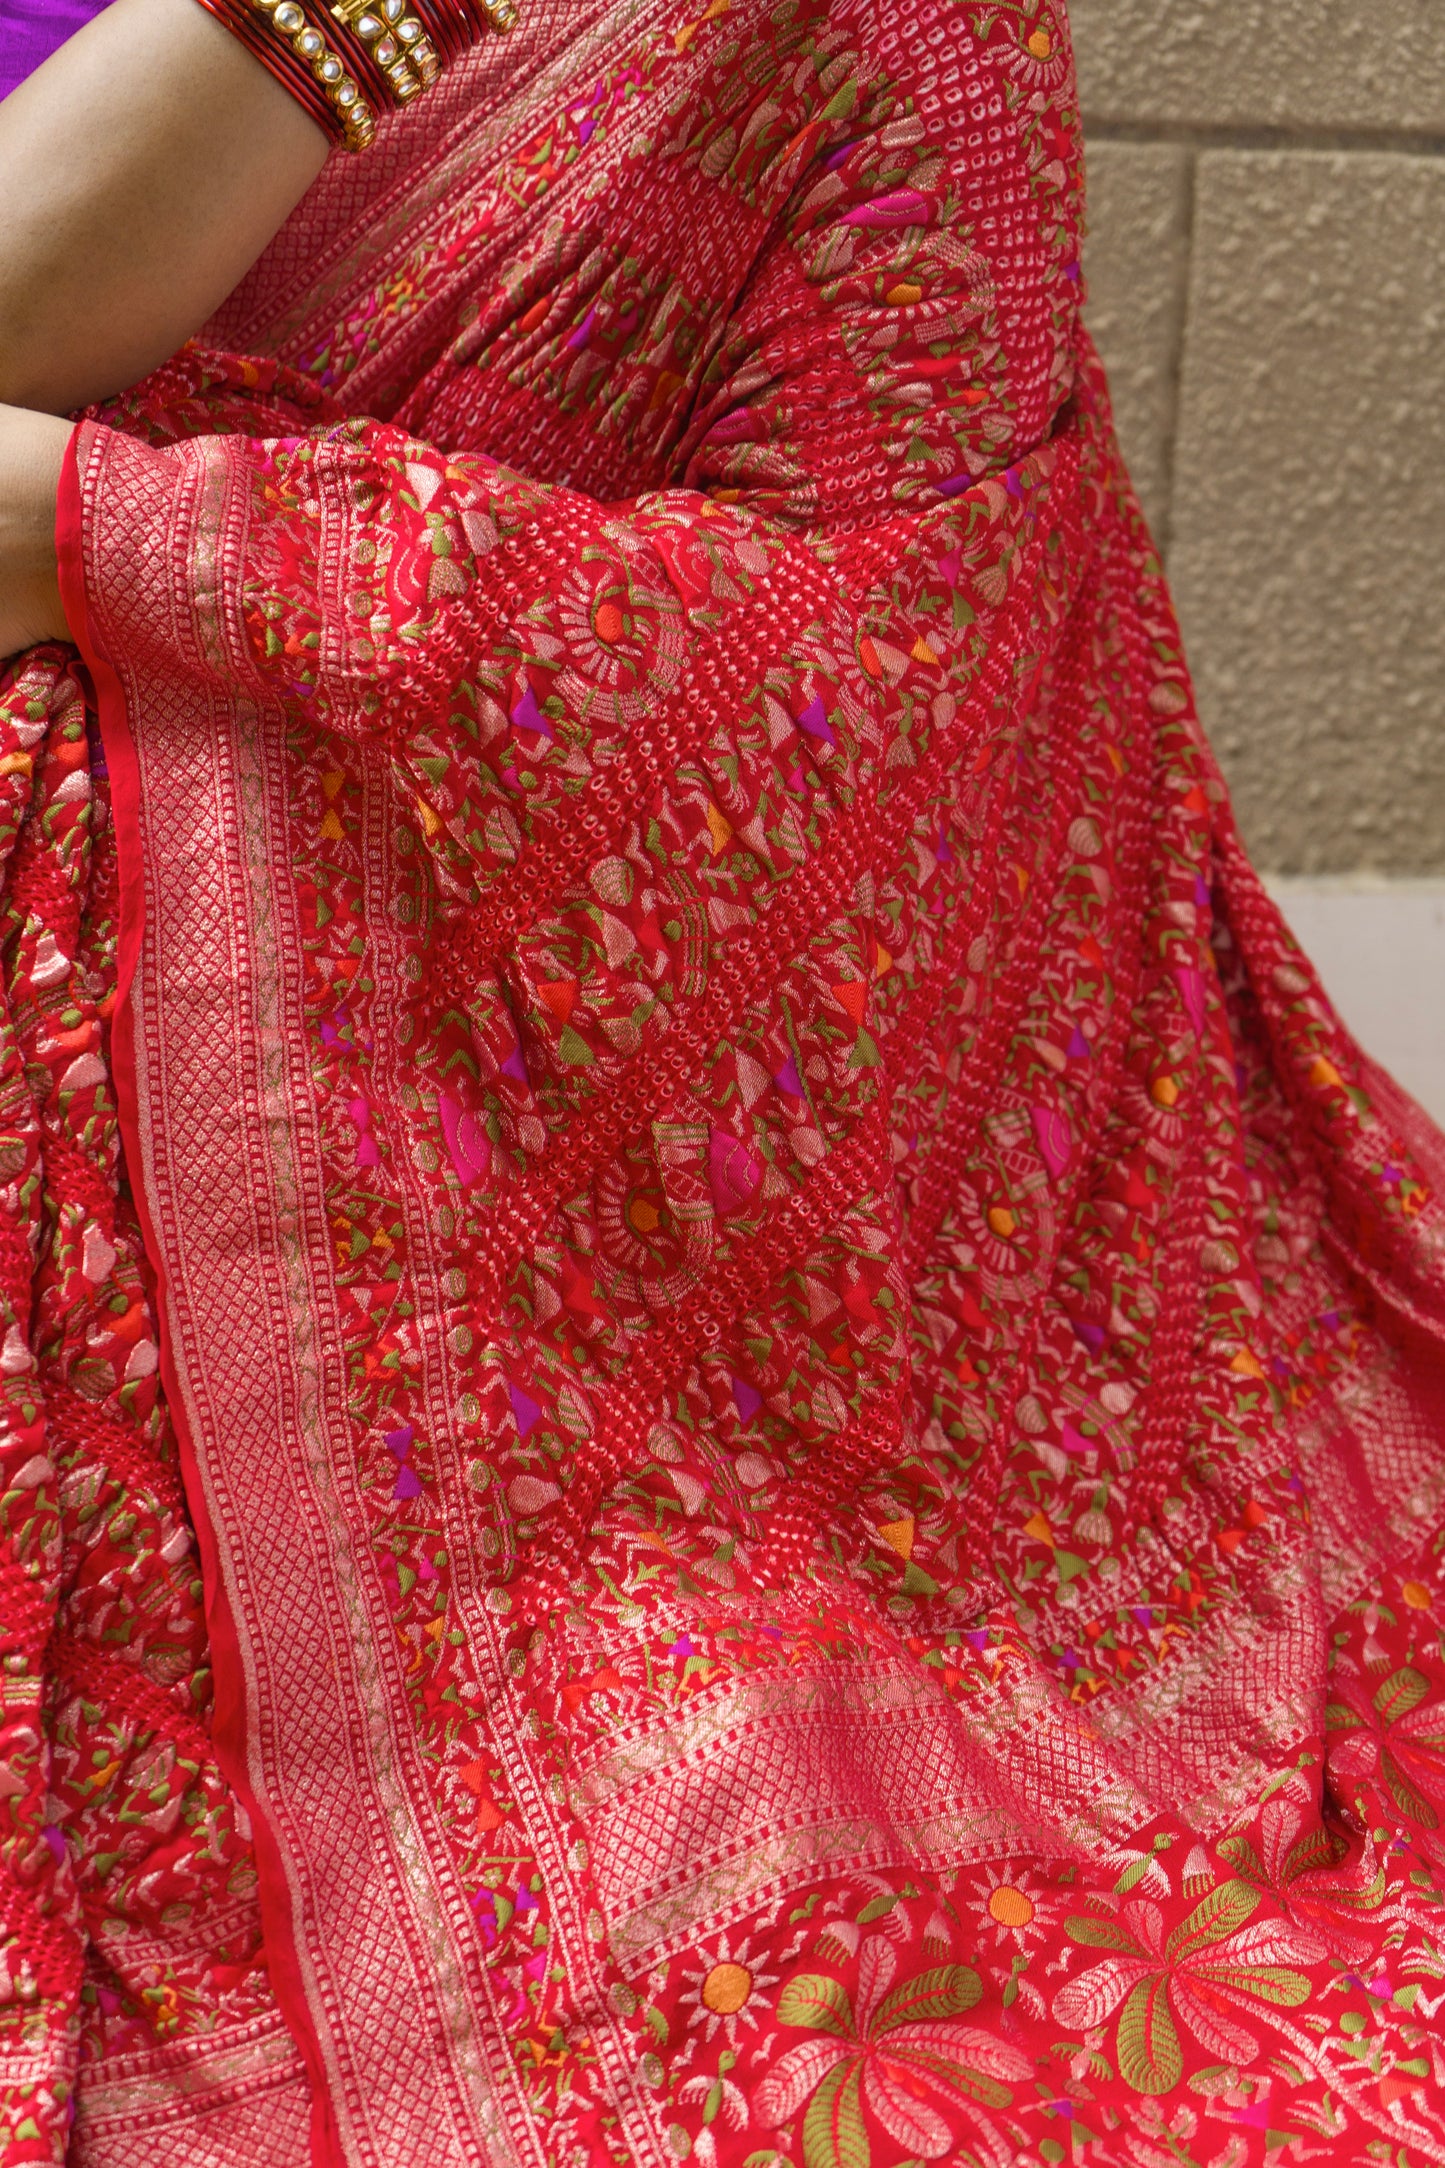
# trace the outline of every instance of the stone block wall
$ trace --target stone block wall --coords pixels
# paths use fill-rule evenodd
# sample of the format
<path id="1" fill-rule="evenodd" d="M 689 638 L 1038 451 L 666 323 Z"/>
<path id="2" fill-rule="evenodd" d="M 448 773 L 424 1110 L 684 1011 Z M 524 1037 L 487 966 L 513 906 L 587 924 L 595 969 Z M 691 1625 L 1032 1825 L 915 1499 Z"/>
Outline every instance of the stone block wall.
<path id="1" fill-rule="evenodd" d="M 1445 18 L 1419 0 L 1073 0 L 1070 10 L 1089 148 L 1089 319 L 1110 368 L 1121 435 L 1174 586 L 1207 727 L 1229 775 L 1248 841 L 1262 866 L 1283 873 L 1445 874 Z"/>

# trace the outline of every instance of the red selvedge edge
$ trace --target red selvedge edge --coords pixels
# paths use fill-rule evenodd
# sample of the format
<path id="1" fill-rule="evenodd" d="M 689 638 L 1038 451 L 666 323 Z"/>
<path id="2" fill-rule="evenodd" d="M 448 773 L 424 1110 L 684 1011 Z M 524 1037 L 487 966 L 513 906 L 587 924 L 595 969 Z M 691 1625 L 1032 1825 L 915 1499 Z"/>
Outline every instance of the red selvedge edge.
<path id="1" fill-rule="evenodd" d="M 96 438 L 107 434 L 97 424 L 81 422 L 68 440 L 58 494 L 56 536 L 60 592 L 70 631 L 91 678 L 110 780 L 119 859 L 120 897 L 117 992 L 112 1028 L 111 1061 L 122 1138 L 147 1261 L 154 1284 L 162 1382 L 178 1441 L 184 1486 L 201 1558 L 214 1687 L 211 1739 L 213 1754 L 249 1819 L 256 1858 L 267 1965 L 280 2008 L 306 2066 L 311 2088 L 311 2168 L 348 2168 L 329 2096 L 322 2053 L 302 1982 L 288 1887 L 278 1842 L 257 1800 L 247 1772 L 245 1687 L 239 1637 L 220 1574 L 216 1534 L 210 1522 L 167 1325 L 167 1281 L 144 1182 L 132 993 L 144 940 L 146 899 L 139 766 L 122 684 L 96 630 L 87 588 L 81 446 L 89 456 Z"/>

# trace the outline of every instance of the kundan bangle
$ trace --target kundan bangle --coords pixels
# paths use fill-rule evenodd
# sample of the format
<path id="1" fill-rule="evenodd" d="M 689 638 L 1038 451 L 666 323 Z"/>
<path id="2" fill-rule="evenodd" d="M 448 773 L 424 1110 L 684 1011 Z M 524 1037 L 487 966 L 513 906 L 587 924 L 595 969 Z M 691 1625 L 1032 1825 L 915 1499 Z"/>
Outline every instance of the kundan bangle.
<path id="1" fill-rule="evenodd" d="M 504 33 L 513 27 L 519 14 L 514 0 L 412 0 L 413 9 L 426 23 L 434 42 L 440 49 L 445 64 L 456 60 L 489 33 Z"/>
<path id="2" fill-rule="evenodd" d="M 200 4 L 237 40 L 323 129 L 339 142 L 342 133 L 338 116 L 333 113 L 309 69 L 273 31 L 268 18 L 252 8 L 246 0 L 198 0 Z"/>
<path id="3" fill-rule="evenodd" d="M 200 0 L 327 132 L 351 150 L 363 149 L 374 139 L 377 111 L 385 105 L 405 105 L 437 80 L 442 65 L 437 48 L 450 60 L 457 58 L 488 32 L 506 32 L 517 20 L 516 0 L 333 0 L 324 11 L 320 0 Z"/>
<path id="4" fill-rule="evenodd" d="M 253 7 L 269 24 L 278 41 L 283 41 L 311 73 L 339 127 L 332 127 L 349 150 L 362 150 L 374 139 L 376 115 L 342 56 L 327 39 L 298 0 L 250 0 Z"/>
<path id="5" fill-rule="evenodd" d="M 407 0 L 333 0 L 329 13 L 362 48 L 368 61 L 384 80 L 396 102 L 405 103 L 436 81 L 440 65 L 437 53 L 423 22 L 407 5 Z"/>
<path id="6" fill-rule="evenodd" d="M 375 135 L 375 111 L 342 58 L 294 0 L 199 0 L 333 139 L 354 151 L 365 147 Z"/>

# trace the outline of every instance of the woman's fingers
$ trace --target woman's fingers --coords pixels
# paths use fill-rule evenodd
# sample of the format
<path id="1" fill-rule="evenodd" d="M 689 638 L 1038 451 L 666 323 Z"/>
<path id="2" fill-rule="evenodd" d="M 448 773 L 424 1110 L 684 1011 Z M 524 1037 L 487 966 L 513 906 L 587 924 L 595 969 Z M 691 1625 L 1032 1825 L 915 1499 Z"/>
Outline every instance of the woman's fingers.
<path id="1" fill-rule="evenodd" d="M 45 640 L 69 637 L 58 585 L 55 531 L 57 494 L 71 425 L 50 415 L 0 404 L 0 658 Z"/>

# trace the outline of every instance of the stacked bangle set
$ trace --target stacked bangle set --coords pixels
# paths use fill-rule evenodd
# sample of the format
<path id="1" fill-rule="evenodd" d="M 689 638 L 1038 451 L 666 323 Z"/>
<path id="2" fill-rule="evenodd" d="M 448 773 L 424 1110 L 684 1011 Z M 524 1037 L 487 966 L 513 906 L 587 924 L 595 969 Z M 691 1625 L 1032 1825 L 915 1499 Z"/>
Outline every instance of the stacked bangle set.
<path id="1" fill-rule="evenodd" d="M 488 31 L 508 31 L 516 18 L 515 0 L 331 0 L 329 7 L 320 0 L 201 0 L 330 135 L 351 150 L 362 150 L 373 140 L 379 111 L 408 103 L 436 81 L 444 63 L 457 57 Z"/>

